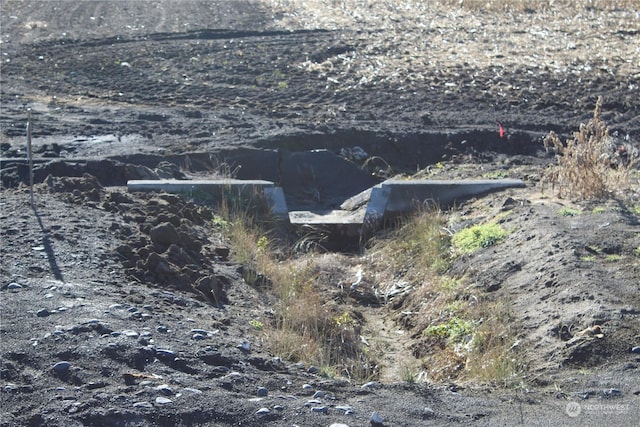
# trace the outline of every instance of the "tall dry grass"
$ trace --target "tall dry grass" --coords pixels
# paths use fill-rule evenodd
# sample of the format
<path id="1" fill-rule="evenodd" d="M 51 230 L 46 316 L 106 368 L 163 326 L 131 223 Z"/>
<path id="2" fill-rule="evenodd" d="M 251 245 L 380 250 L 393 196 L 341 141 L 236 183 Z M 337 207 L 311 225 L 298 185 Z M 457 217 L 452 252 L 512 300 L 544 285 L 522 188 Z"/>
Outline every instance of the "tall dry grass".
<path id="1" fill-rule="evenodd" d="M 553 150 L 556 154 L 557 163 L 549 167 L 544 171 L 542 179 L 543 186 L 549 184 L 558 191 L 559 197 L 572 197 L 582 199 L 602 198 L 618 195 L 631 187 L 630 173 L 639 160 L 636 152 L 631 149 L 617 143 L 609 134 L 609 129 L 601 117 L 602 111 L 602 97 L 598 97 L 592 119 L 586 124 L 581 124 L 579 130 L 564 143 L 553 130 L 544 140 L 544 146 L 547 151 Z"/>
<path id="2" fill-rule="evenodd" d="M 333 302 L 327 289 L 336 284 L 326 282 L 331 279 L 324 274 L 314 253 L 307 253 L 299 258 L 288 250 L 269 223 L 259 223 L 253 209 L 227 204 L 222 205 L 218 212 L 226 224 L 224 232 L 230 242 L 232 259 L 245 266 L 245 280 L 274 301 L 272 316 L 264 320 L 264 326 L 261 330 L 270 349 L 275 354 L 290 361 L 301 362 L 317 366 L 322 374 L 343 376 L 360 381 L 369 380 L 376 375 L 376 363 L 361 345 L 360 334 L 361 325 L 358 318 Z"/>

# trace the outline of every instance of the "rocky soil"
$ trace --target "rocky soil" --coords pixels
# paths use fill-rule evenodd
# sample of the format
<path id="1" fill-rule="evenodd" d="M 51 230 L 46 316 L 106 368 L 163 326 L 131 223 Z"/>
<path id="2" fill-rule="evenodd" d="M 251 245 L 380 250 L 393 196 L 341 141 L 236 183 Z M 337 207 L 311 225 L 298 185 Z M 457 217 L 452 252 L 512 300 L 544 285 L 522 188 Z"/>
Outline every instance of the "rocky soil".
<path id="1" fill-rule="evenodd" d="M 480 9 L 417 2 L 247 1 L 2 1 L 1 6 L 1 261 L 0 424 L 10 426 L 272 425 L 276 426 L 383 425 L 637 425 L 640 414 L 640 226 L 638 186 L 611 199 L 585 202 L 558 199 L 550 188 L 540 191 L 540 170 L 554 159 L 542 147 L 541 136 L 552 130 L 566 136 L 591 116 L 596 95 L 604 96 L 603 119 L 610 124 L 613 144 L 637 149 L 640 138 L 639 14 L 633 7 L 570 8 Z M 428 165 L 433 178 L 522 178 L 528 186 L 467 201 L 451 213 L 457 228 L 509 211 L 500 221 L 513 232 L 504 242 L 457 259 L 449 273 L 468 278 L 474 292 L 509 305 L 522 332 L 518 350 L 529 366 L 517 388 L 455 381 L 403 383 L 397 365 L 420 347 L 410 294 L 396 304 L 367 306 L 351 299 L 344 302 L 363 315 L 362 338 L 381 350 L 379 376 L 368 381 L 322 374 L 317 367 L 276 357 L 253 320 L 267 322 L 273 312 L 274 296 L 245 280 L 247 267 L 232 260 L 232 249 L 212 220 L 215 212 L 192 197 L 126 191 L 127 179 L 207 177 L 233 170 L 238 178 L 264 178 L 257 167 L 236 169 L 252 148 L 293 153 L 324 148 L 335 153 L 358 146 L 380 162 L 368 164 L 377 175 L 420 170 Z M 32 111 L 36 185 L 32 206 L 25 157 L 25 129 L 28 107 Z M 318 255 L 342 260 L 345 282 L 351 280 L 358 253 Z M 559 215 L 561 208 L 580 209 L 580 215 Z M 327 302 L 335 296 L 336 288 L 326 288 Z M 496 120 L 507 129 L 502 138 Z"/>

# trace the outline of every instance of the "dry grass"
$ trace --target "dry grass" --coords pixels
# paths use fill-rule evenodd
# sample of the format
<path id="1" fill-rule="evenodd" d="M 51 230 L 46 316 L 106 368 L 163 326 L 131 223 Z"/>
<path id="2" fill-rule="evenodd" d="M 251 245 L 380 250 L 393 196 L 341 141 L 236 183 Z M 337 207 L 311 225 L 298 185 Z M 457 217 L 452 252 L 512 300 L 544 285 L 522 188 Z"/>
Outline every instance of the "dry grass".
<path id="1" fill-rule="evenodd" d="M 608 128 L 601 118 L 602 98 L 598 97 L 592 119 L 586 125 L 581 123 L 579 131 L 573 133 L 573 138 L 568 139 L 564 145 L 560 139 L 553 131 L 543 140 L 546 151 L 554 150 L 557 155 L 557 164 L 550 167 L 543 173 L 543 183 L 550 183 L 553 189 L 557 189 L 559 197 L 573 197 L 581 199 L 600 198 L 618 195 L 630 188 L 630 173 L 638 160 L 638 155 L 625 147 L 616 143 L 615 139 L 610 136 Z"/>
<path id="2" fill-rule="evenodd" d="M 421 280 L 446 269 L 449 262 L 449 235 L 444 228 L 445 217 L 438 209 L 424 211 L 408 219 L 399 219 L 399 224 L 388 232 L 371 241 L 367 253 L 371 269 L 377 272 L 379 281 L 392 280 L 401 277 L 405 280 Z"/>
<path id="3" fill-rule="evenodd" d="M 334 274 L 326 274 L 327 267 L 314 253 L 309 253 L 298 259 L 294 253 L 276 260 L 276 255 L 287 252 L 265 225 L 257 222 L 251 210 L 234 208 L 224 203 L 217 215 L 223 218 L 225 234 L 230 241 L 233 260 L 245 265 L 245 270 L 252 272 L 252 277 L 244 277 L 248 284 L 259 284 L 260 290 L 275 299 L 273 316 L 265 322 L 262 330 L 273 353 L 288 360 L 300 361 L 317 366 L 324 375 L 340 375 L 360 381 L 368 380 L 375 376 L 376 365 L 362 347 L 359 333 L 361 326 L 357 316 L 334 303 L 327 292 L 327 286 L 336 286 Z M 258 277 L 264 277 L 262 281 L 253 280 Z"/>
<path id="4" fill-rule="evenodd" d="M 518 382 L 524 369 L 524 356 L 519 353 L 516 344 L 519 330 L 507 304 L 488 300 L 468 278 L 450 277 L 444 273 L 456 254 L 453 250 L 449 233 L 445 231 L 446 216 L 438 211 L 427 211 L 407 220 L 402 227 L 379 238 L 367 252 L 367 271 L 382 284 L 409 283 L 411 292 L 400 297 L 401 303 L 393 299 L 390 304 L 400 312 L 413 314 L 403 322 L 419 337 L 413 351 L 420 360 L 428 380 L 436 382 L 458 380 L 463 380 L 493 384 L 499 386 L 512 386 Z M 419 377 L 412 369 L 411 377 Z"/>

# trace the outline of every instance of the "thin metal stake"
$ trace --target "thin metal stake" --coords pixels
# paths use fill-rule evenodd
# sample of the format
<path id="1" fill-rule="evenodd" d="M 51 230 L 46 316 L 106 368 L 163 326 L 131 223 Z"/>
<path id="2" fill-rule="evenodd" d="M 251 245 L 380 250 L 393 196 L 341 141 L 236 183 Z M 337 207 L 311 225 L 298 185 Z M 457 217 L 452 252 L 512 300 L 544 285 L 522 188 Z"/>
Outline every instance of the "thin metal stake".
<path id="1" fill-rule="evenodd" d="M 34 181 L 33 168 L 32 141 L 32 119 L 31 110 L 29 107 L 28 111 L 27 134 L 27 153 L 29 164 L 29 177 L 30 193 L 31 203 L 32 207 L 35 207 L 33 185 L 34 187 L 33 179 Z"/>

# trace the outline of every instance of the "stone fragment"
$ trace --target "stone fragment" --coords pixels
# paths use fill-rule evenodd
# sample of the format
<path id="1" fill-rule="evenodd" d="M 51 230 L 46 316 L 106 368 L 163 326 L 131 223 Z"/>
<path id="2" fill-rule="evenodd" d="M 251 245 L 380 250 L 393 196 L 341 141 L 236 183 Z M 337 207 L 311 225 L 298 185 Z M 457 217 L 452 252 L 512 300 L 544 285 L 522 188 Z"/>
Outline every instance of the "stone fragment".
<path id="1" fill-rule="evenodd" d="M 270 414 L 271 411 L 267 408 L 265 408 L 263 407 L 256 411 L 256 415 L 261 416 L 267 415 Z"/>
<path id="2" fill-rule="evenodd" d="M 62 373 L 66 372 L 70 369 L 71 365 L 71 363 L 67 361 L 60 361 L 55 364 L 52 369 L 56 372 L 58 373 Z"/>
<path id="3" fill-rule="evenodd" d="M 371 416 L 370 421 L 371 425 L 376 426 L 381 426 L 384 422 L 384 418 L 376 411 L 374 411 Z"/>

